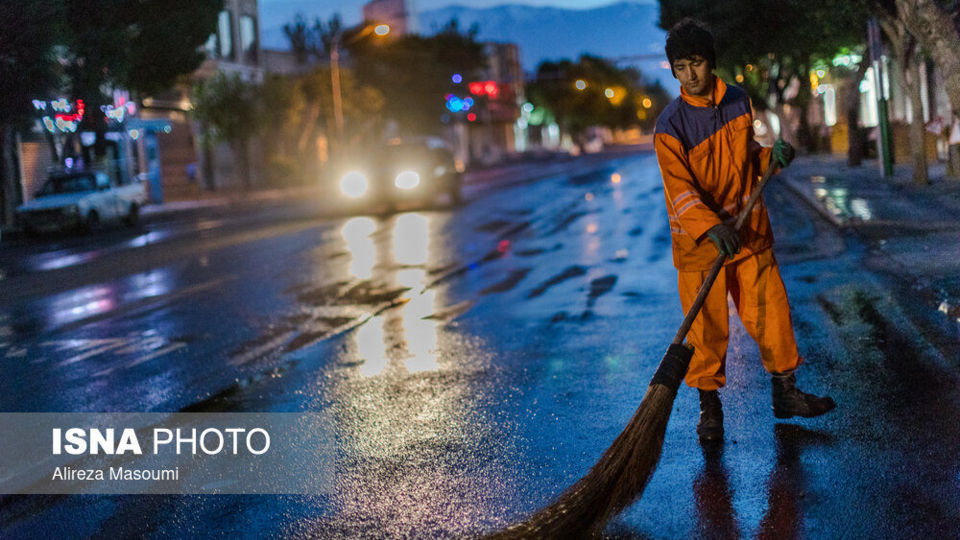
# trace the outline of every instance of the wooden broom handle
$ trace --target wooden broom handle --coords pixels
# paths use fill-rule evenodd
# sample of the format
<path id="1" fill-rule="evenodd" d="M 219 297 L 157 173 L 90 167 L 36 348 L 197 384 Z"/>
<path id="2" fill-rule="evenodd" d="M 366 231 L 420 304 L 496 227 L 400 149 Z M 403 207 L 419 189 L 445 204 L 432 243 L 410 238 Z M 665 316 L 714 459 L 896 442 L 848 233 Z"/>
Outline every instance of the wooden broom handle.
<path id="1" fill-rule="evenodd" d="M 672 342 L 675 345 L 682 344 L 695 319 L 699 313 L 712 286 L 723 266 L 726 256 L 720 253 L 715 260 L 708 275 L 702 284 L 695 300 L 686 315 Z M 738 217 L 733 229 L 739 232 L 772 175 L 775 168 L 772 162 L 764 174 L 758 186 L 752 193 L 746 205 Z"/>

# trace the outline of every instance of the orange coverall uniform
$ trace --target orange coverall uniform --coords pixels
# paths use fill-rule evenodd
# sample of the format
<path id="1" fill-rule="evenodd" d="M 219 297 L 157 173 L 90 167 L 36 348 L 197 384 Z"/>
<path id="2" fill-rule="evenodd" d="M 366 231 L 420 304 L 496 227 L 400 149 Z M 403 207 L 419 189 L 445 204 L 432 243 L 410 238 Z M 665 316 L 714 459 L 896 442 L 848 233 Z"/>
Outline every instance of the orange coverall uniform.
<path id="1" fill-rule="evenodd" d="M 760 174 L 770 162 L 772 150 L 760 146 L 754 139 L 750 100 L 744 91 L 716 77 L 712 97 L 691 96 L 681 89 L 681 96 L 669 104 L 658 118 L 655 135 L 655 149 L 663 181 L 681 302 L 684 312 L 691 306 L 719 251 L 705 234 L 713 226 L 723 222 L 732 224 L 757 186 Z M 773 237 L 766 208 L 761 197 L 741 229 L 742 250 L 725 264 L 686 338 L 695 350 L 685 380 L 688 385 L 703 390 L 716 390 L 725 384 L 725 364 L 728 341 L 728 292 L 746 329 L 759 346 L 764 367 L 769 373 L 795 370 L 803 361 L 797 350 L 786 293 L 772 249 Z"/>

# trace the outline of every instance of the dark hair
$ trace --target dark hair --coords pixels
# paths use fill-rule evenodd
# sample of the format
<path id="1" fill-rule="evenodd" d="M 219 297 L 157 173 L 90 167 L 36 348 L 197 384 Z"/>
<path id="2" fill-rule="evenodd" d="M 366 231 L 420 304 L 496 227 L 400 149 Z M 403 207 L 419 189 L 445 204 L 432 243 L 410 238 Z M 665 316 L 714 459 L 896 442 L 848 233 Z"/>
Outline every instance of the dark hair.
<path id="1" fill-rule="evenodd" d="M 711 68 L 716 67 L 716 57 L 713 36 L 703 24 L 691 18 L 684 18 L 676 24 L 669 30 L 665 47 L 665 51 L 672 68 L 673 63 L 678 60 L 689 58 L 695 55 L 703 56 L 709 63 Z"/>

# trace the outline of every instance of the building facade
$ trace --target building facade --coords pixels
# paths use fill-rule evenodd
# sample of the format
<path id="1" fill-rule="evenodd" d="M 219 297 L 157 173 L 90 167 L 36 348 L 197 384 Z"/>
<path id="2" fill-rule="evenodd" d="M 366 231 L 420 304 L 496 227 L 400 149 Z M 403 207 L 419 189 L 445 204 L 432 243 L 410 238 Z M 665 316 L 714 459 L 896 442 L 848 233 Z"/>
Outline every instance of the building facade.
<path id="1" fill-rule="evenodd" d="M 207 59 L 185 82 L 157 95 L 143 99 L 141 116 L 146 119 L 168 121 L 171 127 L 167 135 L 159 138 L 158 149 L 162 180 L 159 187 L 152 186 L 151 197 L 154 202 L 200 198 L 206 192 L 238 187 L 240 181 L 237 177 L 234 157 L 225 143 L 206 145 L 203 137 L 204 129 L 190 117 L 192 87 L 196 82 L 207 79 L 219 73 L 236 74 L 248 81 L 261 82 L 264 76 L 264 53 L 261 47 L 257 0 L 225 0 L 223 9 L 218 15 L 216 28 L 205 45 Z M 257 177 L 258 171 L 253 170 L 253 178 Z"/>
<path id="2" fill-rule="evenodd" d="M 524 75 L 520 61 L 518 45 L 511 43 L 484 42 L 484 52 L 486 59 L 486 69 L 481 73 L 480 80 L 468 82 L 467 87 L 471 95 L 482 99 L 483 107 L 478 108 L 474 115 L 467 115 L 467 121 L 456 124 L 456 145 L 458 158 L 469 164 L 486 165 L 500 162 L 526 149 L 526 126 L 521 119 L 521 107 L 525 102 Z"/>

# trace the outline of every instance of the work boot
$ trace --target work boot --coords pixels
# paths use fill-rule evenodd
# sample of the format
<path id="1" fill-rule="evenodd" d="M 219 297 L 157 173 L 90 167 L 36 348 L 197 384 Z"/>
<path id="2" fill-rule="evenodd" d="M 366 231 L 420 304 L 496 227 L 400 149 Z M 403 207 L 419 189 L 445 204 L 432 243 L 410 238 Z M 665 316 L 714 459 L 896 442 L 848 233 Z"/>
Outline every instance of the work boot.
<path id="1" fill-rule="evenodd" d="M 776 418 L 783 419 L 799 416 L 804 417 L 815 417 L 826 413 L 835 408 L 835 403 L 831 397 L 821 397 L 805 393 L 796 388 L 796 378 L 793 372 L 787 373 L 772 373 L 772 382 L 773 410 Z"/>
<path id="2" fill-rule="evenodd" d="M 716 390 L 704 391 L 706 390 L 699 390 L 700 404 L 700 419 L 696 431 L 701 442 L 714 442 L 722 440 L 724 432 L 723 427 L 723 416 L 721 403 L 718 394 Z"/>

